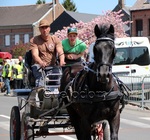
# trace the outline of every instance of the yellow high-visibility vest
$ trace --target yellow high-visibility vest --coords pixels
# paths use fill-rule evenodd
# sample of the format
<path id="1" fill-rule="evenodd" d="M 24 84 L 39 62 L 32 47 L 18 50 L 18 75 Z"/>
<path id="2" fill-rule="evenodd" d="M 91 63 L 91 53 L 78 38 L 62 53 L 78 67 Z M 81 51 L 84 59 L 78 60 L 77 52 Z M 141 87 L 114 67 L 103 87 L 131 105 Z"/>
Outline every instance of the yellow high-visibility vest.
<path id="1" fill-rule="evenodd" d="M 7 77 L 11 77 L 11 71 L 12 73 L 11 68 L 11 66 L 7 63 L 5 64 L 4 65 L 2 71 L 2 77 L 6 78 Z M 6 70 L 10 71 L 8 73 L 8 74 L 7 76 Z M 7 67 L 9 68 L 6 68 Z"/>
<path id="2" fill-rule="evenodd" d="M 12 67 L 16 69 L 17 69 L 17 73 L 13 75 L 14 79 L 22 79 L 23 77 L 23 69 L 21 65 L 17 64 L 16 64 Z"/>
<path id="3" fill-rule="evenodd" d="M 18 72 L 17 79 L 22 79 L 23 77 L 23 67 L 22 66 L 18 64 L 17 67 Z"/>

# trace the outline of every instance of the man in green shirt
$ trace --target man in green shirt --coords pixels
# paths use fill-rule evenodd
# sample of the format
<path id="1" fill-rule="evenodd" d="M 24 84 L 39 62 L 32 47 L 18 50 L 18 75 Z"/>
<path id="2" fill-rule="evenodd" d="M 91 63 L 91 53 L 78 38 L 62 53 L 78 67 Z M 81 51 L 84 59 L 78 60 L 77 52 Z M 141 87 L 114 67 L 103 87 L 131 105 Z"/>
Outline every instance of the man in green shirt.
<path id="1" fill-rule="evenodd" d="M 62 44 L 65 56 L 65 60 L 66 64 L 73 64 L 77 62 L 81 62 L 81 58 L 84 54 L 87 47 L 85 43 L 83 41 L 79 40 L 77 36 L 78 36 L 77 29 L 75 28 L 69 28 L 67 33 L 67 37 L 69 38 L 62 40 Z"/>

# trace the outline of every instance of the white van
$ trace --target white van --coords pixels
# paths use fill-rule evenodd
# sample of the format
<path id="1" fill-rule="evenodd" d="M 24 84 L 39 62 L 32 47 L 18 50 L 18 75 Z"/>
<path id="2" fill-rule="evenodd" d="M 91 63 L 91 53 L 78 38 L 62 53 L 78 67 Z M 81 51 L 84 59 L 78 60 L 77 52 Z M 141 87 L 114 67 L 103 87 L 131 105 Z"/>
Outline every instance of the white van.
<path id="1" fill-rule="evenodd" d="M 149 39 L 146 37 L 127 37 L 125 38 L 116 38 L 115 41 L 115 46 L 117 49 L 116 58 L 115 56 L 114 63 L 112 68 L 112 72 L 123 82 L 132 90 L 141 90 L 142 88 L 146 89 L 150 89 L 150 47 Z"/>
<path id="2" fill-rule="evenodd" d="M 114 64 L 112 69 L 113 73 L 114 73 L 118 76 L 135 76 L 150 75 L 150 45 L 149 41 L 147 37 L 128 37 L 124 38 L 116 38 L 115 41 L 115 46 L 117 49 L 117 51 L 116 56 L 114 60 Z"/>
<path id="3" fill-rule="evenodd" d="M 141 89 L 142 82 L 142 78 L 145 76 L 150 76 L 150 45 L 149 41 L 147 37 L 128 37 L 124 38 L 116 38 L 115 41 L 115 46 L 117 50 L 116 56 L 114 60 L 114 63 L 112 68 L 112 72 L 123 82 L 132 90 Z M 93 59 L 93 49 L 94 43 L 92 43 L 89 48 L 89 61 L 91 62 L 95 61 Z M 145 78 L 144 81 L 145 87 L 143 88 L 150 88 L 150 78 Z"/>

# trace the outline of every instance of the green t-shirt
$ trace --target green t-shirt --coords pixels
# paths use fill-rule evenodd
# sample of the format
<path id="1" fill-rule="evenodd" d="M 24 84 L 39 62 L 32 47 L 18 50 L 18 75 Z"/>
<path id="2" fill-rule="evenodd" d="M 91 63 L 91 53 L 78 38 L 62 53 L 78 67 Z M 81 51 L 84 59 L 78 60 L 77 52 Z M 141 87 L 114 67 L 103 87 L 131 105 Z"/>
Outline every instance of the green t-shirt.
<path id="1" fill-rule="evenodd" d="M 68 54 L 70 53 L 79 54 L 85 51 L 86 49 L 86 44 L 82 41 L 78 39 L 76 39 L 76 42 L 74 46 L 72 46 L 74 47 L 70 46 L 69 41 L 68 39 L 64 39 L 63 41 L 62 39 L 62 44 L 64 52 L 65 54 L 69 53 Z"/>

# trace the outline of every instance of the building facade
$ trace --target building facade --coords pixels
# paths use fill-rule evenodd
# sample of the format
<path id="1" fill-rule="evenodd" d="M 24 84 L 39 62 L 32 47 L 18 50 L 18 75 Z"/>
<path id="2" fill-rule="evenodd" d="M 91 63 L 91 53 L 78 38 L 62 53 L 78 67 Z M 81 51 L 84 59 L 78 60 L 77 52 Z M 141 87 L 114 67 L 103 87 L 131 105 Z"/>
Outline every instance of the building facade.
<path id="1" fill-rule="evenodd" d="M 20 43 L 24 43 L 22 44 L 28 43 L 31 37 L 36 35 L 39 34 L 38 25 L 41 19 L 47 19 L 51 23 L 65 10 L 63 6 L 59 3 L 59 0 L 53 0 L 53 2 L 52 3 L 42 4 L 32 5 L 20 6 L 0 7 L 0 13 L 4 13 L 0 15 L 1 20 L 0 25 L 0 51 L 12 52 L 11 51 L 11 47 Z"/>
<path id="2" fill-rule="evenodd" d="M 137 0 L 135 4 L 133 6 L 130 11 L 131 15 L 131 22 L 132 20 L 131 29 L 131 35 L 134 36 L 139 36 L 148 37 L 150 40 L 150 0 Z"/>

